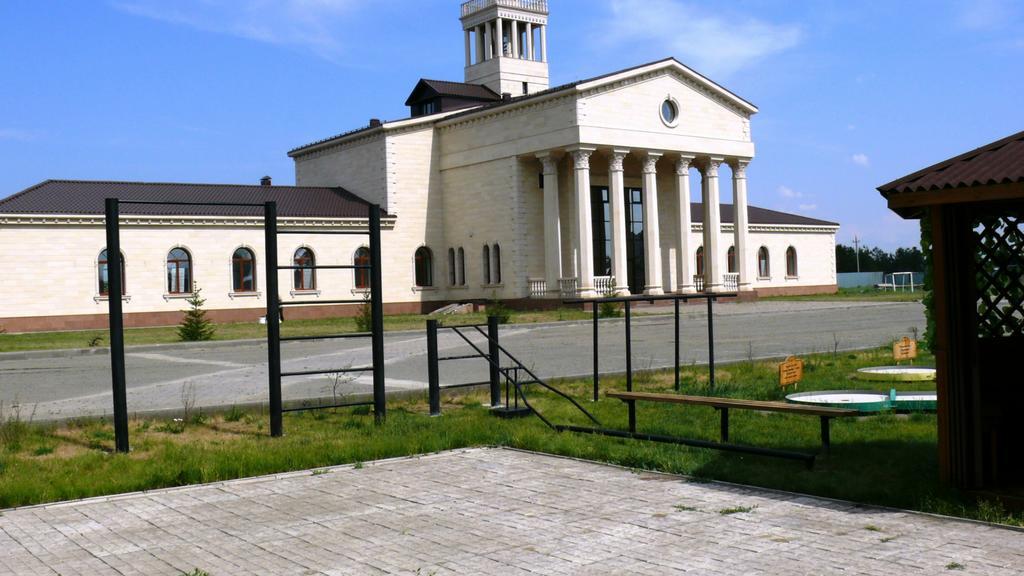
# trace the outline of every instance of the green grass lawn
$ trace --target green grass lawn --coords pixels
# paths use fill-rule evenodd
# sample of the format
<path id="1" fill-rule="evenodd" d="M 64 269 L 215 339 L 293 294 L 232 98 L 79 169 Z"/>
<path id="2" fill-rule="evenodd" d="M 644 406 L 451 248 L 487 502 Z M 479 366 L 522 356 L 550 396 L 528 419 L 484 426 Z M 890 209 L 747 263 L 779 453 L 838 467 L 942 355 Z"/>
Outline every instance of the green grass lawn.
<path id="1" fill-rule="evenodd" d="M 45 332 L 10 334 L 0 333 L 0 353 L 15 351 L 104 347 L 109 345 L 108 330 L 88 330 L 84 331 Z M 309 335 L 324 335 L 357 331 L 355 318 L 330 318 L 313 320 L 293 320 L 282 323 L 282 336 Z M 180 342 L 176 326 L 125 329 L 126 345 L 158 344 Z M 578 309 L 564 309 L 533 311 L 512 311 L 510 323 L 531 323 L 591 318 L 589 314 Z M 218 324 L 213 340 L 266 339 L 266 327 L 255 322 Z M 385 330 L 423 330 L 427 315 L 395 315 L 385 317 Z M 486 313 L 480 312 L 439 317 L 445 325 L 486 323 Z"/>
<path id="2" fill-rule="evenodd" d="M 674 445 L 550 431 L 539 419 L 501 420 L 490 415 L 483 392 L 445 393 L 442 417 L 430 419 L 424 399 L 390 401 L 387 422 L 377 425 L 366 407 L 285 415 L 285 437 L 269 438 L 267 414 L 239 412 L 190 416 L 183 421 L 144 419 L 131 421 L 132 453 L 125 455 L 112 453 L 113 435 L 109 422 L 88 420 L 47 427 L 7 418 L 0 427 L 0 508 L 13 506 L 306 469 L 472 446 L 507 446 L 618 464 L 628 467 L 686 474 L 702 479 L 716 479 L 852 500 L 1024 525 L 1024 517 L 1007 513 L 995 504 L 969 500 L 938 484 L 936 449 L 936 420 L 934 414 L 883 415 L 833 421 L 831 456 L 820 457 L 812 470 L 792 461 Z M 820 444 L 817 418 L 744 411 L 734 411 L 730 418 L 733 442 L 816 453 Z M 683 370 L 683 392 L 748 398 L 781 399 L 774 362 L 744 363 L 718 367 L 715 390 L 708 391 L 706 369 L 691 366 Z M 888 384 L 849 381 L 856 367 L 891 363 L 890 351 L 882 350 L 809 357 L 799 391 L 854 388 L 888 390 Z M 715 440 L 718 432 L 718 414 L 711 408 L 644 404 L 638 406 L 639 431 Z M 596 403 L 587 400 L 592 386 L 587 380 L 553 383 L 582 402 L 605 426 L 626 429 L 626 409 L 620 402 L 604 398 Z M 565 401 L 532 386 L 527 397 L 545 416 L 556 423 L 588 425 L 586 418 Z M 645 371 L 636 375 L 634 390 L 671 391 L 672 372 Z M 623 389 L 622 378 L 604 378 L 601 390 Z M 909 383 L 899 389 L 932 389 L 930 383 Z"/>
<path id="3" fill-rule="evenodd" d="M 863 287 L 861 288 L 840 288 L 837 293 L 800 296 L 774 296 L 761 298 L 766 300 L 801 301 L 865 301 L 888 302 L 900 302 L 921 301 L 925 292 L 921 288 L 917 288 L 915 292 L 903 291 L 896 292 L 878 290 L 872 287 Z"/>

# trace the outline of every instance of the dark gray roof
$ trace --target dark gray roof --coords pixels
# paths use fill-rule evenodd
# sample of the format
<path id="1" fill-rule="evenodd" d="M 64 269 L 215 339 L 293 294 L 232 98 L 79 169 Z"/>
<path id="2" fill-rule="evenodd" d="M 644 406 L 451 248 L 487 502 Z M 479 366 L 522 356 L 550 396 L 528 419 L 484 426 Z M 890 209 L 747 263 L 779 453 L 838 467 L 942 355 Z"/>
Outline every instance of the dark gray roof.
<path id="1" fill-rule="evenodd" d="M 1020 132 L 925 168 L 879 187 L 878 189 L 886 198 L 891 194 L 927 191 L 997 184 L 1024 182 L 1024 132 Z"/>
<path id="2" fill-rule="evenodd" d="M 748 205 L 748 219 L 750 224 L 766 224 L 814 226 L 840 226 L 834 222 L 816 219 L 798 215 Z M 722 203 L 720 207 L 721 223 L 734 223 L 734 205 Z M 693 223 L 703 223 L 703 203 L 691 203 L 691 215 Z"/>
<path id="3" fill-rule="evenodd" d="M 495 101 L 502 99 L 499 95 L 484 85 L 437 80 L 421 79 L 414 88 L 406 102 L 407 106 L 423 100 L 440 96 L 445 96 L 476 100 L 483 102 Z"/>
<path id="4" fill-rule="evenodd" d="M 116 198 L 123 201 L 215 202 L 224 203 L 261 204 L 268 201 L 277 201 L 278 215 L 283 217 L 362 218 L 368 217 L 369 203 L 343 188 L 214 184 L 62 180 L 47 180 L 0 201 L 0 213 L 13 214 L 104 214 L 104 198 Z M 207 216 L 262 216 L 262 207 L 229 206 L 139 205 L 126 204 L 119 207 L 122 214 Z"/>

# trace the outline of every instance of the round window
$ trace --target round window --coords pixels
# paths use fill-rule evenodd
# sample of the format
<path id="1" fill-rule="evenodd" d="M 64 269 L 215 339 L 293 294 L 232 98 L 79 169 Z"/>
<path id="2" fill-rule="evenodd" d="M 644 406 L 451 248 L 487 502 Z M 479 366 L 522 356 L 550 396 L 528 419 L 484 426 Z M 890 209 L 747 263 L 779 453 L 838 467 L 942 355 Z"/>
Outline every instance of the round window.
<path id="1" fill-rule="evenodd" d="M 677 103 L 672 98 L 668 98 L 662 103 L 661 110 L 661 117 L 664 123 L 669 126 L 674 126 L 678 119 L 679 111 Z"/>

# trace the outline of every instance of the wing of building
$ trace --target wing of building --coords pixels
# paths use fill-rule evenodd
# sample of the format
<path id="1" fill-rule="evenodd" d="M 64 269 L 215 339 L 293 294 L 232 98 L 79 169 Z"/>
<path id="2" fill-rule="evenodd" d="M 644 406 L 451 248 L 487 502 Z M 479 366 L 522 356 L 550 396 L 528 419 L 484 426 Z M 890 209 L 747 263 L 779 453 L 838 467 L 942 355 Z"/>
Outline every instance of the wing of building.
<path id="1" fill-rule="evenodd" d="M 420 80 L 406 100 L 411 117 L 392 121 L 371 120 L 368 126 L 292 149 L 297 186 L 242 186 L 114 182 L 46 181 L 0 202 L 0 246 L 48 246 L 46 263 L 18 256 L 22 251 L 12 247 L 2 253 L 4 303 L 0 305 L 0 325 L 9 331 L 97 327 L 105 325 L 105 259 L 102 208 L 104 198 L 245 203 L 277 200 L 284 226 L 365 228 L 368 204 L 384 208 L 383 252 L 384 298 L 387 312 L 421 312 L 455 301 L 499 299 L 516 302 L 572 296 L 708 291 L 750 294 L 794 294 L 835 291 L 835 223 L 749 206 L 745 171 L 755 152 L 750 123 L 757 107 L 672 58 L 560 86 L 548 86 L 547 0 L 473 0 L 460 6 L 465 46 L 465 81 Z M 122 217 L 126 285 L 124 308 L 128 325 L 175 324 L 186 295 L 198 284 L 216 320 L 251 320 L 263 315 L 265 305 L 259 279 L 263 251 L 261 218 L 250 209 L 219 207 L 138 207 Z M 364 291 L 367 279 L 350 270 L 296 271 L 281 282 L 283 299 L 344 299 Z M 289 236 L 294 245 L 279 245 L 278 261 L 352 263 L 367 257 L 359 236 Z M 327 306 L 302 309 L 304 314 L 335 315 L 353 311 Z M 721 188 L 731 186 L 734 204 L 721 204 Z"/>

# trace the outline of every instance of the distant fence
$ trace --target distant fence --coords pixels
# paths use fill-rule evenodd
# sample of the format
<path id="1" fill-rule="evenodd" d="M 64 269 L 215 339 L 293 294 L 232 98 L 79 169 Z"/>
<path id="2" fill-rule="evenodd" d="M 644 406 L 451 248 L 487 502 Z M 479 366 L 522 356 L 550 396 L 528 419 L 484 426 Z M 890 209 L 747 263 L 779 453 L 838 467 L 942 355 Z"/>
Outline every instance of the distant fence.
<path id="1" fill-rule="evenodd" d="M 837 283 L 839 288 L 871 287 L 881 284 L 894 284 L 900 288 L 906 285 L 909 289 L 910 281 L 910 276 L 897 276 L 894 278 L 893 274 L 889 274 L 881 272 L 855 272 L 851 273 L 837 273 Z M 919 290 L 923 283 L 923 273 L 917 272 L 913 272 L 913 286 Z"/>
<path id="2" fill-rule="evenodd" d="M 837 283 L 839 288 L 869 287 L 883 282 L 884 276 L 884 272 L 853 272 L 849 273 L 837 273 Z"/>

